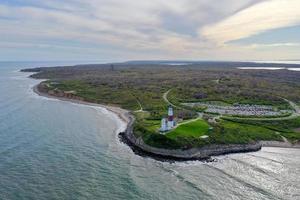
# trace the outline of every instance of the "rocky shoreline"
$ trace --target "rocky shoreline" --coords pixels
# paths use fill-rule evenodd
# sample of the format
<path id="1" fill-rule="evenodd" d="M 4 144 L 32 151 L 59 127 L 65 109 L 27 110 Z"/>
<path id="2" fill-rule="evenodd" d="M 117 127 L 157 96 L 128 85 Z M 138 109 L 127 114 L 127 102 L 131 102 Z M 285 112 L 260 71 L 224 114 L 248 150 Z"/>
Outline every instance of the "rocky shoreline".
<path id="1" fill-rule="evenodd" d="M 131 147 L 134 152 L 140 155 L 144 155 L 152 157 L 156 159 L 163 160 L 183 161 L 198 160 L 211 160 L 211 156 L 216 156 L 234 153 L 238 153 L 258 151 L 262 148 L 262 144 L 259 142 L 251 144 L 242 144 L 220 145 L 212 145 L 196 148 L 186 150 L 178 149 L 166 149 L 156 148 L 145 144 L 142 138 L 136 138 L 133 132 L 133 127 L 134 119 L 131 119 L 129 125 L 128 123 L 127 129 L 119 134 L 120 139 Z"/>
<path id="2" fill-rule="evenodd" d="M 142 138 L 136 138 L 133 132 L 134 116 L 130 114 L 130 112 L 119 107 L 103 105 L 94 103 L 87 102 L 77 97 L 73 98 L 62 96 L 56 96 L 45 92 L 40 90 L 41 83 L 33 87 L 34 92 L 41 96 L 58 99 L 64 101 L 81 104 L 93 106 L 99 106 L 108 110 L 116 114 L 121 120 L 127 124 L 126 128 L 123 132 L 119 133 L 119 137 L 121 141 L 127 144 L 133 151 L 135 153 L 141 156 L 145 156 L 153 158 L 158 160 L 169 161 L 178 161 L 201 160 L 211 160 L 211 156 L 217 156 L 227 154 L 236 153 L 240 153 L 258 151 L 263 147 L 273 147 L 296 148 L 300 148 L 300 144 L 294 145 L 287 142 L 269 141 L 258 142 L 250 144 L 240 144 L 218 145 L 220 144 L 206 146 L 202 147 L 185 150 L 179 149 L 166 149 L 156 148 L 148 145 L 143 142 Z"/>

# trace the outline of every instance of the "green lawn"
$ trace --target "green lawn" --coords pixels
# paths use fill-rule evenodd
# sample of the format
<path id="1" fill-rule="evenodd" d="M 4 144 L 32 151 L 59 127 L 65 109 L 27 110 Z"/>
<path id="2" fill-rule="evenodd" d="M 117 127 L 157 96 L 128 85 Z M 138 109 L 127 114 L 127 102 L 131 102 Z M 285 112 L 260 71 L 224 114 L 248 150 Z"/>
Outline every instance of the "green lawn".
<path id="1" fill-rule="evenodd" d="M 188 123 L 180 125 L 174 130 L 173 130 L 165 135 L 168 137 L 174 139 L 180 136 L 180 137 L 184 136 L 185 137 L 193 137 L 198 138 L 208 133 L 210 125 L 209 127 L 208 123 L 201 119 L 200 119 L 189 123 Z"/>

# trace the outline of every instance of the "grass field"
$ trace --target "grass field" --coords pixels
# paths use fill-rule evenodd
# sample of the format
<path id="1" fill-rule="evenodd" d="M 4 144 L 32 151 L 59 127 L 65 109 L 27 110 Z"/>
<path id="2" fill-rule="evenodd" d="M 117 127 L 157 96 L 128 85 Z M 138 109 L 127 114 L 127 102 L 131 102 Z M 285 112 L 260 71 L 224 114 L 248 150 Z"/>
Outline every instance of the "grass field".
<path id="1" fill-rule="evenodd" d="M 210 127 L 208 123 L 201 119 L 188 123 L 183 124 L 178 126 L 177 128 L 166 134 L 166 136 L 173 139 L 179 136 L 182 137 L 192 137 L 199 138 L 199 137 L 207 134 L 209 130 L 209 126 Z"/>

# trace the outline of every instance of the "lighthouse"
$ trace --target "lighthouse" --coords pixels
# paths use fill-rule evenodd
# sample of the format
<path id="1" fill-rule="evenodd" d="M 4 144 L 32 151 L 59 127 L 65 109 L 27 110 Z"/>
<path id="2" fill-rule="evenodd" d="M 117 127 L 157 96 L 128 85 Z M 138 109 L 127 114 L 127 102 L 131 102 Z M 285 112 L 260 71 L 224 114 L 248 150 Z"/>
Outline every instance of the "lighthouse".
<path id="1" fill-rule="evenodd" d="M 161 126 L 160 130 L 161 132 L 165 132 L 169 131 L 175 127 L 174 114 L 174 112 L 172 106 L 169 106 L 168 109 L 168 116 L 167 118 L 163 118 L 161 122 Z"/>
<path id="2" fill-rule="evenodd" d="M 168 128 L 171 129 L 175 126 L 174 119 L 174 114 L 172 106 L 169 106 L 168 109 Z"/>

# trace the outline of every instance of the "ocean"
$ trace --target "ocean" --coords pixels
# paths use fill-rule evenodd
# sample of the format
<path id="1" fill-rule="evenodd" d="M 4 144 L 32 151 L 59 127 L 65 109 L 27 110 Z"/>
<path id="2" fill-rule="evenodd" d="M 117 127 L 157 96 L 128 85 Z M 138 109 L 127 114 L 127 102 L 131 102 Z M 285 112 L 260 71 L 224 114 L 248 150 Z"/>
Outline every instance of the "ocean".
<path id="1" fill-rule="evenodd" d="M 28 78 L 29 73 L 22 73 L 18 71 L 22 68 L 59 65 L 64 63 L 1 62 L 0 67 L 0 200 L 31 199 L 108 199 L 143 200 L 160 199 L 164 200 L 201 199 L 216 199 L 220 200 L 233 199 L 300 199 L 300 149 L 264 148 L 258 152 L 242 154 L 235 154 L 217 157 L 215 162 L 208 163 L 197 161 L 168 163 L 138 156 L 133 153 L 129 147 L 119 141 L 117 134 L 125 125 L 113 114 L 102 108 L 80 105 L 38 96 L 32 91 L 32 87 L 41 81 Z"/>

